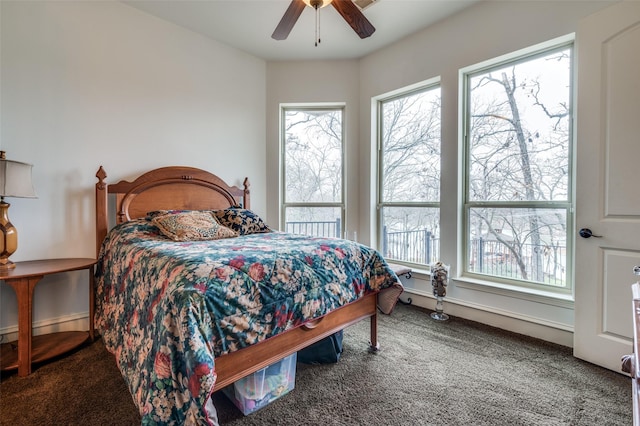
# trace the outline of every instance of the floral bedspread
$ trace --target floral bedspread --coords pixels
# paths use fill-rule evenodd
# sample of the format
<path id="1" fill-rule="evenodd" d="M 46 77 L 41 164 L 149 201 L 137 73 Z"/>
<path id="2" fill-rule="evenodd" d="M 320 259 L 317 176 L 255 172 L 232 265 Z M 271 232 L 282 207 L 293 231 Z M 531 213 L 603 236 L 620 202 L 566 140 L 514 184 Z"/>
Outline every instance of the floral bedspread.
<path id="1" fill-rule="evenodd" d="M 96 324 L 109 351 L 113 353 L 142 417 L 142 424 L 207 424 L 206 404 L 216 381 L 215 358 L 266 339 L 353 301 L 372 291 L 401 285 L 379 253 L 371 248 L 347 240 L 309 237 L 277 232 L 249 235 L 212 241 L 174 242 L 161 235 L 147 219 L 139 219 L 119 225 L 110 231 L 102 247 L 96 270 Z"/>

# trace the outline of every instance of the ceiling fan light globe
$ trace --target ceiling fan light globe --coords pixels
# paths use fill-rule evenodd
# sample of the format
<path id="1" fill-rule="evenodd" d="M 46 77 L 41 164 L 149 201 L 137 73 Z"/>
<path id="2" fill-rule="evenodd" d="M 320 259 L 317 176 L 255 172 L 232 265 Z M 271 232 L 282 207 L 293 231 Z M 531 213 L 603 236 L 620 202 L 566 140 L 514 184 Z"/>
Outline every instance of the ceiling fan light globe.
<path id="1" fill-rule="evenodd" d="M 315 9 L 323 8 L 324 7 L 330 4 L 333 0 L 302 0 L 306 5 Z"/>

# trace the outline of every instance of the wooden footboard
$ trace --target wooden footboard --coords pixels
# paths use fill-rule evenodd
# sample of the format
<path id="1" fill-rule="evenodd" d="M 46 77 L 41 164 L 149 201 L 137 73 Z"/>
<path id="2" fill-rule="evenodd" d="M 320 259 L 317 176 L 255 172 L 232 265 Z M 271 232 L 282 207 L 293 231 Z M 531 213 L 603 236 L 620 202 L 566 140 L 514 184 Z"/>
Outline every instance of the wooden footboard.
<path id="1" fill-rule="evenodd" d="M 264 368 L 342 329 L 347 326 L 369 317 L 371 322 L 371 347 L 377 347 L 377 294 L 370 294 L 359 300 L 336 310 L 318 319 L 296 328 L 270 338 L 262 342 L 216 358 L 215 363 L 217 378 L 214 391 L 218 391 L 224 387 L 246 376 Z"/>

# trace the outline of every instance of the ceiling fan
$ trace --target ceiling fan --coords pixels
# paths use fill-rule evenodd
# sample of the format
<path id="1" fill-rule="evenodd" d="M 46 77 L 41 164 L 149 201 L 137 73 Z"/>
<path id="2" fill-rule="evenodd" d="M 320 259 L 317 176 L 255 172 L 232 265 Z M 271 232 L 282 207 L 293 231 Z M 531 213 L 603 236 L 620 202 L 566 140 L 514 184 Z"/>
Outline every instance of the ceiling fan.
<path id="1" fill-rule="evenodd" d="M 369 37 L 375 32 L 375 28 L 368 20 L 352 0 L 292 0 L 281 20 L 272 34 L 272 38 L 276 40 L 285 40 L 288 36 L 301 14 L 305 7 L 309 6 L 316 10 L 316 31 L 318 26 L 318 9 L 331 4 L 336 10 L 358 35 L 362 39 Z"/>

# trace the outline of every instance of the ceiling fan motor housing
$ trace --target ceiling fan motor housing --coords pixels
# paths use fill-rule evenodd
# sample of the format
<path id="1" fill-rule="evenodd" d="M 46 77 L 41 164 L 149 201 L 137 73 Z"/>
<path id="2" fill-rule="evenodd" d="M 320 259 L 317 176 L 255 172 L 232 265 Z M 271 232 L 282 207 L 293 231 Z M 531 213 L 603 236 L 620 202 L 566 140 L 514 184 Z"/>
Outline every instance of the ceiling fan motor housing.
<path id="1" fill-rule="evenodd" d="M 331 0 L 303 0 L 305 4 L 316 9 L 318 9 L 324 7 L 328 5 L 333 1 Z"/>

